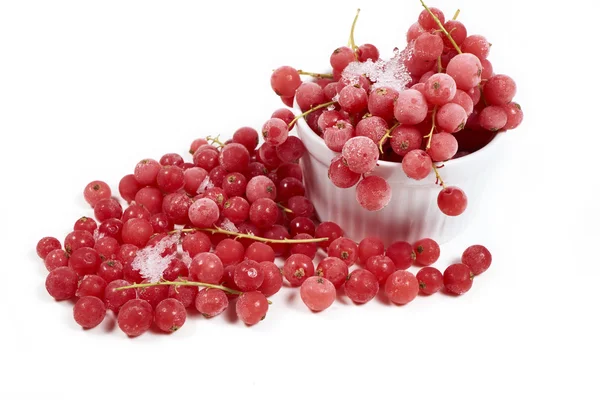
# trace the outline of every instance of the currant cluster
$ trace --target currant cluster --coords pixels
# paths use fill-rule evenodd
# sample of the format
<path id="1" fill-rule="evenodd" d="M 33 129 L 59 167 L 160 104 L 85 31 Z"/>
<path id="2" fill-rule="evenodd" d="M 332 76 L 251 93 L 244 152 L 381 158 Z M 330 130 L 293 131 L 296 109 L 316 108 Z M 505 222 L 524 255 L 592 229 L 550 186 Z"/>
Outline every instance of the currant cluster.
<path id="1" fill-rule="evenodd" d="M 334 50 L 330 57 L 331 73 L 323 74 L 309 73 L 286 66 L 276 69 L 271 76 L 271 86 L 286 105 L 291 106 L 296 102 L 311 129 L 322 138 L 329 149 L 341 154 L 332 159 L 329 169 L 329 179 L 339 188 L 356 187 L 356 199 L 363 208 L 372 211 L 380 210 L 388 204 L 392 195 L 390 186 L 383 178 L 372 174 L 379 160 L 400 162 L 404 172 L 410 179 L 421 180 L 427 178 L 433 170 L 437 184 L 443 187 L 438 196 L 438 206 L 445 215 L 454 216 L 462 214 L 467 206 L 467 195 L 457 187 L 446 187 L 438 172 L 445 161 L 462 157 L 485 146 L 500 132 L 516 128 L 524 118 L 521 107 L 513 101 L 517 84 L 508 76 L 494 73 L 492 64 L 488 59 L 491 44 L 482 35 L 467 35 L 466 27 L 457 19 L 458 11 L 448 22 L 440 9 L 427 7 L 421 0 L 424 9 L 407 33 L 407 46 L 401 51 L 396 49 L 392 60 L 381 60 L 377 47 L 371 44 L 356 46 L 354 39 L 355 17 L 348 45 Z M 272 135 L 271 127 L 278 126 L 277 137 L 283 138 L 294 123 L 285 120 L 270 119 L 262 130 L 267 139 Z M 301 75 L 313 75 L 314 81 L 301 81 Z"/>

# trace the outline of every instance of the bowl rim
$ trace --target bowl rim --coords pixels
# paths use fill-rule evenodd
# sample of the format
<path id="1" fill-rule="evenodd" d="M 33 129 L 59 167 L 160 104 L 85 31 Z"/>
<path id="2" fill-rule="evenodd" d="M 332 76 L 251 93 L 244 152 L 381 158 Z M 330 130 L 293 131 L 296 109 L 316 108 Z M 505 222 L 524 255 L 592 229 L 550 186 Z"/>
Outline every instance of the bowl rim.
<path id="1" fill-rule="evenodd" d="M 493 151 L 499 144 L 505 140 L 504 137 L 507 136 L 501 133 L 507 133 L 502 131 L 496 134 L 493 139 L 480 149 L 459 158 L 445 161 L 435 162 L 436 163 L 442 163 L 444 167 L 459 166 L 469 163 L 474 162 L 484 156 Z M 333 151 L 326 146 L 324 140 L 315 132 L 309 127 L 304 116 L 295 121 L 297 125 L 302 125 L 302 130 L 310 132 L 314 137 L 308 138 L 324 150 Z M 378 160 L 378 167 L 383 169 L 396 168 L 402 164 L 399 162 Z M 295 100 L 293 109 L 296 114 L 297 115 L 302 113 Z M 333 152 L 337 154 L 342 154 L 337 152 Z"/>

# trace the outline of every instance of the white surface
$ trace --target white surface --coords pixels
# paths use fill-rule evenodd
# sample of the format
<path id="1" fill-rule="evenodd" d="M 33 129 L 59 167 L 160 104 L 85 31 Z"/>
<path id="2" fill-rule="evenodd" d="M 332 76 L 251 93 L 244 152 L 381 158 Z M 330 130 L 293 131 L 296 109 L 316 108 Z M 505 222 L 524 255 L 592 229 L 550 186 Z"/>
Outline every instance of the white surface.
<path id="1" fill-rule="evenodd" d="M 519 85 L 517 99 L 525 109 L 525 120 L 504 159 L 497 164 L 496 196 L 482 206 L 480 216 L 462 236 L 442 247 L 441 269 L 457 258 L 468 244 L 483 243 L 493 252 L 494 263 L 465 296 L 420 298 L 405 307 L 384 306 L 377 301 L 359 307 L 338 302 L 324 313 L 312 314 L 301 304 L 297 293 L 286 289 L 274 297 L 267 319 L 251 329 L 222 317 L 215 320 L 192 319 L 174 336 L 147 334 L 132 341 L 106 323 L 85 333 L 72 321 L 70 304 L 52 302 L 44 290 L 45 269 L 33 250 L 38 239 L 45 235 L 65 236 L 76 218 L 88 213 L 80 191 L 92 179 L 103 179 L 115 185 L 140 159 L 174 151 L 184 152 L 193 138 L 218 133 L 227 135 L 243 124 L 258 127 L 280 104 L 269 88 L 270 70 L 284 63 L 308 70 L 320 70 L 334 48 L 345 44 L 356 6 L 363 6 L 356 33 L 358 42 L 373 42 L 389 55 L 394 45 L 404 46 L 404 33 L 422 9 L 417 1 L 322 2 L 267 2 L 41 1 L 0 1 L 0 115 L 2 190 L 2 288 L 0 292 L 0 394 L 12 400 L 43 392 L 45 398 L 123 398 L 134 393 L 145 397 L 249 398 L 458 398 L 463 399 L 598 398 L 598 281 L 598 152 L 596 60 L 598 6 L 595 2 L 431 1 L 451 15 L 458 6 L 470 32 L 485 34 L 493 44 L 490 58 L 496 70 L 512 75 Z"/>

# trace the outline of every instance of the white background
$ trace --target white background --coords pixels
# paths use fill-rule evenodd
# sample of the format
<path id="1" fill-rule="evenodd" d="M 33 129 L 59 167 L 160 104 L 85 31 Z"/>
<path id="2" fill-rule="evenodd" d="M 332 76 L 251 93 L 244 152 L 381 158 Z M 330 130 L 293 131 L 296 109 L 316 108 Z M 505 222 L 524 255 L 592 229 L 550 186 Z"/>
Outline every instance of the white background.
<path id="1" fill-rule="evenodd" d="M 483 33 L 493 44 L 490 57 L 496 71 L 510 74 L 518 83 L 517 99 L 526 113 L 523 125 L 513 133 L 511 149 L 500 163 L 478 219 L 462 236 L 442 247 L 441 270 L 457 258 L 466 246 L 479 242 L 491 248 L 495 260 L 489 271 L 477 278 L 471 291 L 458 299 L 440 295 L 417 299 L 407 307 L 387 306 L 376 300 L 362 307 L 337 302 L 325 312 L 313 315 L 301 302 L 296 291 L 285 289 L 274 297 L 267 319 L 251 329 L 226 317 L 208 320 L 193 316 L 175 335 L 146 334 L 131 341 L 108 319 L 95 330 L 83 331 L 74 323 L 70 304 L 53 302 L 44 289 L 45 267 L 35 254 L 36 241 L 47 234 L 63 238 L 78 217 L 91 214 L 80 193 L 87 182 L 98 178 L 115 185 L 140 159 L 177 151 L 184 154 L 193 138 L 219 133 L 226 136 L 242 125 L 260 126 L 280 104 L 268 85 L 271 69 L 285 64 L 312 71 L 326 68 L 331 50 L 345 44 L 356 7 L 363 7 L 356 31 L 356 41 L 376 43 L 384 55 L 405 44 L 405 31 L 421 12 L 419 1 L 247 1 L 0 1 L 1 254 L 2 284 L 0 291 L 0 392 L 13 399 L 36 393 L 52 398 L 123 398 L 127 395 L 211 398 L 464 398 L 598 398 L 599 345 L 598 248 L 598 79 L 597 5 L 591 1 L 568 2 L 439 0 L 428 5 L 441 7 L 449 18 L 457 7 L 470 33 Z"/>

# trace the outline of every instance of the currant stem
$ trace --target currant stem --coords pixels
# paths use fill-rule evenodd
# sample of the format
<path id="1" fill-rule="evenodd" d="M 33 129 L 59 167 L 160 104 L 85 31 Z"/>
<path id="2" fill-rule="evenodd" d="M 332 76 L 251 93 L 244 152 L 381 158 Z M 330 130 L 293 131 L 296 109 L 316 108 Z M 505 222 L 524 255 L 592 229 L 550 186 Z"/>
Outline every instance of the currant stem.
<path id="1" fill-rule="evenodd" d="M 459 9 L 457 9 L 452 19 L 452 20 L 456 20 L 457 19 L 459 15 L 461 10 Z"/>
<path id="2" fill-rule="evenodd" d="M 126 286 L 115 288 L 116 291 L 128 289 L 142 288 L 156 286 L 197 286 L 211 288 L 215 289 L 219 289 L 231 294 L 238 295 L 242 294 L 243 292 L 228 288 L 224 286 L 200 282 L 190 281 L 185 280 L 181 281 L 161 281 L 153 283 L 138 283 Z"/>
<path id="3" fill-rule="evenodd" d="M 356 51 L 358 47 L 356 45 L 354 39 L 354 32 L 357 20 L 360 12 L 360 7 L 357 11 L 351 27 L 350 35 L 348 43 L 348 47 L 349 47 L 354 51 Z"/>
<path id="4" fill-rule="evenodd" d="M 336 101 L 329 101 L 331 102 L 324 103 L 316 106 L 294 117 L 294 118 L 288 125 L 288 129 L 291 129 L 298 120 L 303 117 L 317 110 L 322 108 L 327 107 L 336 103 Z"/>
<path id="5" fill-rule="evenodd" d="M 287 213 L 293 213 L 293 210 L 290 209 L 286 207 L 279 203 L 277 203 L 278 207 L 283 211 Z"/>
<path id="6" fill-rule="evenodd" d="M 421 0 L 420 1 L 422 5 L 429 13 L 435 21 L 440 28 L 442 32 L 446 35 L 458 53 L 461 54 L 462 52 L 452 37 L 444 27 L 440 20 L 437 17 L 424 2 L 425 1 Z"/>
<path id="7" fill-rule="evenodd" d="M 298 74 L 310 76 L 316 78 L 333 78 L 333 74 L 308 72 L 301 70 L 297 70 Z"/>
<path id="8" fill-rule="evenodd" d="M 219 146 L 217 147 L 223 147 L 224 145 L 219 139 L 220 135 L 215 136 L 217 137 L 207 136 L 205 139 L 210 142 L 212 142 L 209 144 L 214 145 L 215 143 Z"/>
<path id="9" fill-rule="evenodd" d="M 431 142 L 433 134 L 435 127 L 435 119 L 437 111 L 437 106 L 438 105 L 434 106 L 432 116 L 432 126 L 430 131 L 429 134 L 424 137 L 425 138 L 429 139 L 428 140 L 426 147 L 426 152 L 431 146 Z"/>
<path id="10" fill-rule="evenodd" d="M 321 238 L 305 239 L 271 239 L 257 236 L 253 235 L 230 231 L 217 227 L 213 228 L 189 228 L 170 231 L 169 234 L 182 233 L 190 233 L 198 231 L 202 231 L 206 232 L 223 234 L 237 238 L 245 238 L 250 239 L 261 242 L 268 243 L 293 244 L 298 243 L 315 243 L 330 240 L 326 237 Z"/>
<path id="11" fill-rule="evenodd" d="M 398 122 L 396 122 L 393 126 L 388 129 L 385 134 L 379 142 L 379 149 L 382 154 L 384 153 L 383 148 L 384 143 L 387 138 L 391 138 L 391 137 L 390 133 L 397 127 L 401 124 Z"/>
<path id="12" fill-rule="evenodd" d="M 441 73 L 443 68 L 442 67 L 441 57 L 440 55 L 437 59 L 437 67 L 438 73 Z"/>
<path id="13" fill-rule="evenodd" d="M 236 290 L 220 285 L 211 284 L 207 283 L 183 280 L 181 281 L 161 281 L 153 283 L 138 283 L 126 286 L 118 287 L 113 290 L 118 291 L 129 289 L 143 288 L 147 287 L 160 286 L 194 286 L 203 287 L 222 290 L 223 291 L 235 295 L 241 295 L 245 292 L 243 292 Z M 269 299 L 267 304 L 273 304 Z"/>
<path id="14" fill-rule="evenodd" d="M 437 167 L 433 164 L 432 163 L 432 167 L 436 176 L 436 183 L 439 183 L 445 190 L 446 188 L 446 186 L 443 180 L 440 175 Z"/>

